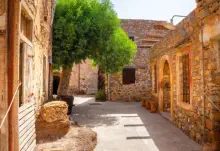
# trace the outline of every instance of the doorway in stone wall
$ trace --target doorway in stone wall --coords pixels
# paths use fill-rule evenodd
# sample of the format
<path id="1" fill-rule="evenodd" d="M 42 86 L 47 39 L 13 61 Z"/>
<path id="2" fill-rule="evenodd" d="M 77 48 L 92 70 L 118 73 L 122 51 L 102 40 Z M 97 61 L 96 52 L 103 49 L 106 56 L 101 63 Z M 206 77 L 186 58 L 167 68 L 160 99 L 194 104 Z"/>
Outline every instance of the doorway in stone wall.
<path id="1" fill-rule="evenodd" d="M 60 77 L 58 76 L 53 76 L 53 94 L 56 95 L 58 94 L 58 89 L 60 81 Z"/>
<path id="2" fill-rule="evenodd" d="M 171 107 L 171 94 L 170 96 L 171 88 L 170 73 L 170 69 L 168 61 L 165 61 L 163 69 L 162 85 L 163 92 L 162 99 L 162 112 L 163 116 L 164 116 L 169 119 L 170 119 Z"/>

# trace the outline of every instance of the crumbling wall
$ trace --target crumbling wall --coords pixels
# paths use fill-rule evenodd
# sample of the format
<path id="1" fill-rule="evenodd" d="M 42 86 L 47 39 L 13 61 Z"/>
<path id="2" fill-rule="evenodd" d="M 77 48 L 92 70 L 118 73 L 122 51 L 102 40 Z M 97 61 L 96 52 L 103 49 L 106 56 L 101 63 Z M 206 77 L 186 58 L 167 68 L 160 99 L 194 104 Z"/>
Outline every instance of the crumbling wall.
<path id="1" fill-rule="evenodd" d="M 72 71 L 69 83 L 69 85 L 65 91 L 69 92 L 68 93 L 68 95 L 81 94 L 94 94 L 97 92 L 98 88 L 98 68 L 93 66 L 91 60 L 88 59 L 86 60 L 80 64 L 74 64 L 72 68 Z"/>

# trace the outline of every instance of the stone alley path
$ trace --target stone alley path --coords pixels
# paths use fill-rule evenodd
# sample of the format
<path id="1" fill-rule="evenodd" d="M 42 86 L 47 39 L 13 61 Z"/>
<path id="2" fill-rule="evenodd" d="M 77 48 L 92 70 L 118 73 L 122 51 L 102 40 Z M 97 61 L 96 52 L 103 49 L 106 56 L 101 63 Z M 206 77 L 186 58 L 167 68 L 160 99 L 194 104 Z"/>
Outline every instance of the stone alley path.
<path id="1" fill-rule="evenodd" d="M 81 96 L 75 98 L 74 104 L 77 104 L 73 109 L 72 116 L 71 118 L 81 126 L 85 126 L 91 128 L 98 133 L 98 143 L 96 147 L 95 151 L 200 151 L 202 150 L 201 146 L 186 136 L 183 132 L 161 116 L 160 114 L 153 114 L 141 107 L 140 103 L 128 102 L 127 103 L 123 102 L 103 102 L 99 103 L 95 102 L 93 97 L 79 97 Z"/>

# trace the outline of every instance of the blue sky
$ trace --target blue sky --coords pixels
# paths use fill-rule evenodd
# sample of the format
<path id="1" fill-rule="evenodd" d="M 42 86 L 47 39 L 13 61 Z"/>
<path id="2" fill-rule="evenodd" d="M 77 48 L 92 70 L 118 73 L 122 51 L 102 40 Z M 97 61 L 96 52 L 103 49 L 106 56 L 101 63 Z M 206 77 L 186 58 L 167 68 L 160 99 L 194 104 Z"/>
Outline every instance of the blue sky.
<path id="1" fill-rule="evenodd" d="M 118 15 L 120 19 L 143 19 L 158 20 L 162 20 L 169 21 L 173 15 L 187 15 L 196 7 L 196 3 L 195 0 L 111 0 Z M 177 23 L 181 20 L 176 18 L 174 22 Z"/>

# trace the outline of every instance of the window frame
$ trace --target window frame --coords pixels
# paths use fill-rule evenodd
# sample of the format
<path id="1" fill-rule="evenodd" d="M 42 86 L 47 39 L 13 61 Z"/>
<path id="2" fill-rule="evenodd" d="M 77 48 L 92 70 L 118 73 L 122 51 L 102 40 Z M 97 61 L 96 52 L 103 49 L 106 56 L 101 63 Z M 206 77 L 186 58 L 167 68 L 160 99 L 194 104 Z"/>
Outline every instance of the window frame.
<path id="1" fill-rule="evenodd" d="M 32 47 L 33 47 L 33 44 L 32 44 L 34 32 L 33 29 L 34 29 L 33 25 L 34 17 L 27 5 L 24 1 L 21 1 L 20 19 L 19 31 L 20 39 L 22 39 L 26 43 Z M 28 27 L 31 32 L 30 35 L 30 37 L 26 37 L 21 31 L 22 21 L 21 23 L 22 19 L 22 15 L 23 16 L 30 22 L 29 25 L 30 23 L 29 27 Z"/>
<path id="2" fill-rule="evenodd" d="M 176 82 L 177 92 L 176 90 L 177 96 L 177 105 L 182 108 L 186 110 L 192 111 L 193 109 L 192 102 L 192 98 L 193 94 L 192 96 L 193 89 L 192 84 L 193 84 L 192 77 L 192 56 L 191 47 L 189 46 L 185 46 L 185 47 L 181 49 L 176 52 Z M 181 75 L 181 67 L 180 69 L 181 64 L 180 60 L 183 55 L 188 54 L 189 56 L 189 78 L 190 94 L 190 99 L 189 103 L 183 102 L 183 95 L 180 94 L 183 92 L 183 87 L 181 86 L 181 82 L 182 82 L 181 78 L 184 78 Z"/>
<path id="3" fill-rule="evenodd" d="M 182 101 L 186 103 L 190 104 L 190 67 L 189 60 L 190 62 L 189 55 L 188 53 L 183 53 L 185 54 L 181 55 L 182 63 L 182 86 L 183 84 L 182 89 Z"/>
<path id="4" fill-rule="evenodd" d="M 152 80 L 152 94 L 157 95 L 158 93 L 158 65 L 156 62 L 152 64 L 152 74 L 151 72 Z"/>
<path id="5" fill-rule="evenodd" d="M 19 79 L 22 80 L 22 84 L 19 94 L 20 92 L 19 101 L 19 105 L 20 107 L 23 105 L 34 102 L 32 89 L 33 87 L 33 82 L 32 84 L 33 78 L 33 71 L 34 67 L 33 65 L 34 59 L 33 61 L 34 56 L 33 41 L 32 43 L 33 35 L 33 15 L 24 1 L 21 1 L 21 7 L 19 17 L 20 15 L 19 30 L 19 38 L 20 42 L 19 51 Z M 21 23 L 22 17 L 23 14 L 25 18 L 26 18 L 31 22 L 29 27 L 27 28 L 31 31 L 30 36 L 31 37 L 26 37 L 22 32 L 21 26 L 22 22 Z M 30 94 L 27 94 L 26 89 L 26 71 L 30 69 L 28 65 L 29 65 L 32 64 L 32 71 L 30 71 L 29 81 L 31 81 L 30 88 L 28 86 L 28 89 L 30 89 L 30 93 L 28 92 Z M 26 63 L 27 59 L 32 59 L 27 62 Z M 22 68 L 20 67 L 23 66 Z"/>
<path id="6" fill-rule="evenodd" d="M 122 73 L 122 81 L 123 85 L 131 85 L 136 83 L 136 68 L 134 67 L 124 67 Z M 132 80 L 128 80 L 126 81 L 124 77 L 125 77 L 125 73 L 124 75 L 125 71 L 126 70 L 132 70 L 132 72 L 133 76 L 131 77 L 133 77 Z M 130 82 L 127 82 L 128 81 Z"/>

